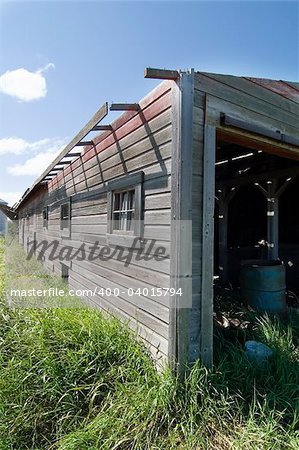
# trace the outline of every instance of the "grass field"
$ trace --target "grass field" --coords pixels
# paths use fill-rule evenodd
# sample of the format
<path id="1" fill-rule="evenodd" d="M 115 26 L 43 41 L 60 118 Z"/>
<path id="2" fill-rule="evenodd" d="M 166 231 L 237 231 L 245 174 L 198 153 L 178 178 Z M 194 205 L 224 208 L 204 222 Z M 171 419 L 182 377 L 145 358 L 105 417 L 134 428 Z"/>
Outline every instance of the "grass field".
<path id="1" fill-rule="evenodd" d="M 7 247 L 4 261 L 5 244 L 0 242 L 0 286 L 1 298 L 0 321 L 0 449 L 111 450 L 168 450 L 172 449 L 185 450 L 225 450 L 229 449 L 262 450 L 299 449 L 299 325 L 295 319 L 290 326 L 268 318 L 259 318 L 249 335 L 267 344 L 274 350 L 275 355 L 268 367 L 262 369 L 251 364 L 245 356 L 241 344 L 218 333 L 215 339 L 216 351 L 214 370 L 207 370 L 198 363 L 183 382 L 178 382 L 166 368 L 163 373 L 157 373 L 148 354 L 130 330 L 115 320 L 105 318 L 100 312 L 81 307 L 79 302 L 71 308 L 65 305 L 43 308 L 8 308 L 3 290 L 17 278 L 34 273 L 40 286 L 62 286 L 58 278 L 48 276 L 36 261 L 27 261 L 21 249 L 15 243 Z"/>

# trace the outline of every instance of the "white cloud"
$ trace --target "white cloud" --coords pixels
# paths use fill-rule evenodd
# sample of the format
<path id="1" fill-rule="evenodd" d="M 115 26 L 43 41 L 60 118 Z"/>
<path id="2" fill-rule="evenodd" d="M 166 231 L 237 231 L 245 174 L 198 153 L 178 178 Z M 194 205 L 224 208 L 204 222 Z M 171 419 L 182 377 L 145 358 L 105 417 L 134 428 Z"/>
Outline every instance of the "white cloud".
<path id="1" fill-rule="evenodd" d="M 50 153 L 41 153 L 32 158 L 28 159 L 24 164 L 17 164 L 8 168 L 7 170 L 10 174 L 15 176 L 32 175 L 38 175 L 42 173 L 52 161 L 59 153 L 59 150 L 56 154 Z"/>
<path id="2" fill-rule="evenodd" d="M 11 154 L 20 155 L 28 151 L 33 151 L 37 150 L 38 151 L 45 145 L 51 144 L 51 139 L 48 138 L 31 143 L 26 141 L 23 139 L 15 137 L 11 137 L 5 138 L 0 139 L 0 155 Z"/>
<path id="3" fill-rule="evenodd" d="M 32 154 L 33 150 L 36 154 L 35 156 L 31 157 L 21 164 L 16 164 L 7 168 L 7 172 L 12 175 L 17 176 L 30 175 L 37 176 L 42 173 L 61 151 L 67 143 L 67 139 L 63 139 L 59 138 L 51 139 L 47 138 L 42 140 L 31 143 L 25 142 L 25 152 L 28 148 Z M 1 146 L 0 148 L 0 155 L 1 153 Z"/>
<path id="4" fill-rule="evenodd" d="M 47 93 L 47 89 L 46 80 L 43 74 L 47 71 L 50 67 L 55 68 L 54 63 L 48 63 L 45 67 L 40 69 L 35 72 L 31 72 L 26 69 L 22 68 L 5 72 L 5 73 L 0 76 L 0 92 L 16 98 L 20 101 L 28 102 L 34 100 L 40 99 L 45 97 Z"/>
<path id="5" fill-rule="evenodd" d="M 13 205 L 20 199 L 23 194 L 22 192 L 7 192 L 1 191 L 0 194 L 0 199 L 4 200 L 6 202 L 10 205 L 12 206 Z"/>

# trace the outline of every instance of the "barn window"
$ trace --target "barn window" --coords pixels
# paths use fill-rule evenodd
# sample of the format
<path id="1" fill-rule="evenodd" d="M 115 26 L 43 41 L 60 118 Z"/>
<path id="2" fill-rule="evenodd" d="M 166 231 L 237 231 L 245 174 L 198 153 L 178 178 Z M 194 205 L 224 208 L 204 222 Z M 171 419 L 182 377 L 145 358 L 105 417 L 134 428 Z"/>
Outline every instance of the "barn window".
<path id="1" fill-rule="evenodd" d="M 112 220 L 112 229 L 113 231 L 117 230 L 131 233 L 133 234 L 134 217 L 135 207 L 135 190 L 133 189 L 118 192 L 117 191 L 113 192 Z"/>
<path id="2" fill-rule="evenodd" d="M 47 207 L 43 209 L 43 228 L 46 228 L 47 230 L 48 226 L 48 217 L 49 213 L 48 211 L 48 207 Z"/>
<path id="3" fill-rule="evenodd" d="M 69 278 L 69 267 L 66 265 L 61 263 L 61 276 L 64 282 L 68 284 Z"/>
<path id="4" fill-rule="evenodd" d="M 110 244 L 129 246 L 137 238 L 141 238 L 142 234 L 143 206 L 143 197 L 142 193 L 143 177 L 143 172 L 126 176 L 108 183 L 108 206 L 107 204 L 108 214 L 107 239 Z"/>
<path id="5" fill-rule="evenodd" d="M 69 201 L 60 205 L 60 223 L 61 235 L 64 237 L 70 237 L 71 233 L 71 202 Z"/>

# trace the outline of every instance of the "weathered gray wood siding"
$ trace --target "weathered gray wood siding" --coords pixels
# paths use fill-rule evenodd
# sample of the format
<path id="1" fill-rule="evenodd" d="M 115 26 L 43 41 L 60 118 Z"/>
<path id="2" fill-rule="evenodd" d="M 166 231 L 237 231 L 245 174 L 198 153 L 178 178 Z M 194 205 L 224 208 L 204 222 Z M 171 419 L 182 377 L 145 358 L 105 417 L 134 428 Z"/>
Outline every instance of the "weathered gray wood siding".
<path id="1" fill-rule="evenodd" d="M 20 216 L 26 217 L 29 211 L 29 219 L 21 218 L 20 239 L 22 243 L 22 221 L 25 225 L 24 244 L 36 234 L 37 243 L 43 240 L 59 240 L 59 249 L 66 245 L 79 249 L 82 244 L 91 245 L 98 241 L 100 246 L 107 245 L 107 182 L 140 171 L 144 171 L 144 239 L 156 239 L 155 248 L 162 244 L 170 252 L 171 161 L 172 145 L 172 82 L 164 82 L 140 102 L 141 112 L 127 112 L 113 123 L 113 132 L 105 132 L 95 139 L 95 147 L 88 147 L 83 155 L 48 184 L 50 196 L 42 198 L 41 194 L 35 199 L 25 203 L 20 212 Z M 150 345 L 152 353 L 164 360 L 168 354 L 169 296 L 129 296 L 126 290 L 130 288 L 170 288 L 170 260 L 158 261 L 154 259 L 134 261 L 128 266 L 114 257 L 109 260 L 82 261 L 74 260 L 70 263 L 62 261 L 70 267 L 69 276 L 69 287 L 75 289 L 120 288 L 120 297 L 106 295 L 85 297 L 86 301 L 130 323 Z M 71 216 L 71 239 L 61 238 L 60 221 L 60 205 L 68 197 L 72 197 Z M 48 261 L 50 249 L 48 249 L 44 263 L 47 268 L 61 276 L 61 261 Z M 43 228 L 42 209 L 47 203 L 49 207 L 48 229 Z M 78 194 L 96 192 L 93 198 L 81 198 Z"/>

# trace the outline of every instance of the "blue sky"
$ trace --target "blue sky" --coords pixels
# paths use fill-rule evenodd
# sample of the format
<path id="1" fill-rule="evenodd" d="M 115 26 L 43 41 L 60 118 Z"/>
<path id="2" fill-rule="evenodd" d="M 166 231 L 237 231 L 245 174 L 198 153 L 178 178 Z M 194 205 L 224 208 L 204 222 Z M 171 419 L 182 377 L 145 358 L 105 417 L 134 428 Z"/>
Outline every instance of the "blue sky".
<path id="1" fill-rule="evenodd" d="M 299 27 L 298 2 L 244 1 L 221 2 L 185 1 L 87 2 L 52 1 L 46 2 L 0 2 L 0 196 L 12 204 L 29 187 L 61 148 L 74 136 L 105 101 L 124 102 L 136 102 L 155 86 L 159 81 L 143 79 L 143 71 L 145 67 L 184 69 L 193 67 L 198 70 L 299 81 L 298 33 Z"/>

